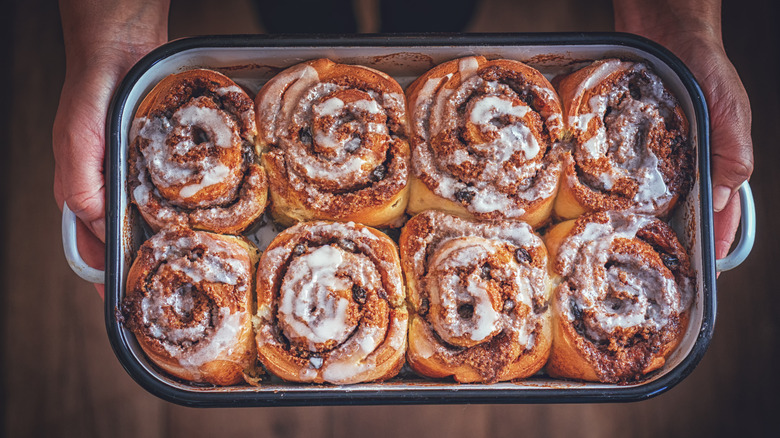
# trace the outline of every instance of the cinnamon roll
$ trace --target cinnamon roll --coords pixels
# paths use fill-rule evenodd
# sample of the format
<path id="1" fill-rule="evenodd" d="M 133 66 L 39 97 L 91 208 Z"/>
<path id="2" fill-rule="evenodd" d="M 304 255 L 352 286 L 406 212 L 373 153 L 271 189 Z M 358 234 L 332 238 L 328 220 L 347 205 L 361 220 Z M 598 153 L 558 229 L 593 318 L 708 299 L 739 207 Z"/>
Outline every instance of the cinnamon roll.
<path id="1" fill-rule="evenodd" d="M 437 66 L 413 82 L 406 90 L 412 134 L 413 173 L 408 211 L 413 214 L 429 209 L 447 211 L 467 218 L 490 219 L 521 219 L 536 227 L 548 219 L 558 184 L 561 166 L 556 156 L 554 145 L 562 136 L 563 128 L 560 102 L 550 83 L 540 72 L 518 61 L 502 59 L 489 61 L 480 56 L 453 60 Z"/>
<path id="2" fill-rule="evenodd" d="M 642 63 L 609 59 L 598 61 L 561 79 L 557 88 L 564 106 L 565 119 L 572 136 L 573 150 L 564 155 L 564 173 L 555 206 L 555 215 L 568 220 L 586 212 L 610 210 L 624 210 L 663 217 L 667 216 L 680 198 L 685 196 L 689 190 L 694 176 L 693 150 L 689 137 L 689 124 L 680 105 L 658 76 Z"/>
<path id="3" fill-rule="evenodd" d="M 551 323 L 549 307 L 550 283 L 547 265 L 547 252 L 540 237 L 534 234 L 530 226 L 522 222 L 488 223 L 475 222 L 439 211 L 426 211 L 410 219 L 402 231 L 400 239 L 402 266 L 406 277 L 411 314 L 407 360 L 413 370 L 425 376 L 441 378 L 451 376 L 458 382 L 494 382 L 528 377 L 541 369 L 547 359 L 551 342 Z"/>
<path id="4" fill-rule="evenodd" d="M 550 376 L 613 383 L 630 383 L 641 379 L 662 366 L 684 336 L 689 320 L 689 311 L 695 288 L 692 269 L 688 256 L 670 227 L 654 217 L 623 212 L 609 211 L 585 215 L 575 220 L 560 223 L 548 231 L 545 238 L 550 255 L 557 285 L 553 294 L 553 345 L 546 369 Z"/>
<path id="5" fill-rule="evenodd" d="M 263 212 L 267 203 L 267 181 L 265 172 L 258 161 L 256 146 L 256 126 L 252 99 L 228 77 L 214 71 L 198 69 L 170 75 L 157 84 L 141 103 L 136 113 L 130 137 L 128 181 L 131 198 L 148 224 L 156 231 L 167 226 L 185 226 L 221 233 L 234 234 L 243 231 L 257 220 Z"/>
<path id="6" fill-rule="evenodd" d="M 260 360 L 269 371 L 287 381 L 343 384 L 385 380 L 396 375 L 403 364 L 408 320 L 403 282 L 396 246 L 390 238 L 378 231 L 358 224 L 317 221 L 299 224 L 284 231 L 275 238 L 262 256 L 257 275 L 257 315 L 255 321 L 256 339 Z"/>
<path id="7" fill-rule="evenodd" d="M 275 76 L 261 90 L 255 100 L 260 142 L 266 150 L 262 159 L 270 179 L 271 213 L 277 221 L 286 225 L 316 219 L 359 222 L 371 226 L 396 226 L 405 209 L 408 197 L 409 146 L 406 139 L 407 127 L 403 90 L 397 82 L 384 73 L 363 66 L 338 64 L 326 59 L 317 59 L 293 66 Z"/>
<path id="8" fill-rule="evenodd" d="M 255 374 L 256 357 L 252 326 L 252 293 L 254 267 L 260 255 L 253 245 L 241 237 L 220 235 L 178 227 L 161 231 L 141 246 L 128 274 L 126 294 L 122 306 L 122 316 L 127 328 L 133 332 L 141 347 L 151 361 L 168 373 L 183 380 L 221 385 L 231 385 L 243 382 L 245 373 L 251 375 Z"/>

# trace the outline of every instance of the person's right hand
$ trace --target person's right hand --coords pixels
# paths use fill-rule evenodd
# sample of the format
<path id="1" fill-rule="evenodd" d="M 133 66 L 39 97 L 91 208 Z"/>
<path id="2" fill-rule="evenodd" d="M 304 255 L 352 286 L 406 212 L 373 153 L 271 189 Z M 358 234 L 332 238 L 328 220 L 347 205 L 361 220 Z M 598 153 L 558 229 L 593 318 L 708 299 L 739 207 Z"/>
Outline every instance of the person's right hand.
<path id="1" fill-rule="evenodd" d="M 138 59 L 167 40 L 167 0 L 145 2 L 122 1 L 114 2 L 100 2 L 90 5 L 77 2 L 62 1 L 60 5 L 67 60 L 66 75 L 54 124 L 52 141 L 55 159 L 54 195 L 61 210 L 64 201 L 80 220 L 78 238 L 81 255 L 89 265 L 100 269 L 104 269 L 105 237 L 105 181 L 104 176 L 105 138 L 105 125 L 109 103 L 115 90 L 123 76 Z M 103 285 L 96 285 L 99 293 L 103 295 Z"/>

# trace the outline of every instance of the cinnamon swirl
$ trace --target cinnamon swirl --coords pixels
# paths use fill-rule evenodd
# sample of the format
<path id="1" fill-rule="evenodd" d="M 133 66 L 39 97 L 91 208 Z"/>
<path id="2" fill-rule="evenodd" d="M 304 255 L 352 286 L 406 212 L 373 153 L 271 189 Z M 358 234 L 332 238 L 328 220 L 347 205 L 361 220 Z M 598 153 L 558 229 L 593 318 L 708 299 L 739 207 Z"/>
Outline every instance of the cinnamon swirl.
<path id="1" fill-rule="evenodd" d="M 402 231 L 400 242 L 402 264 L 407 281 L 411 315 L 407 360 L 412 369 L 420 374 L 431 377 L 452 377 L 459 382 L 494 382 L 528 377 L 541 369 L 548 357 L 551 340 L 551 323 L 548 305 L 550 286 L 547 263 L 547 252 L 541 240 L 527 224 L 517 221 L 501 223 L 478 223 L 442 212 L 426 211 L 409 220 Z"/>
<path id="2" fill-rule="evenodd" d="M 453 60 L 437 66 L 413 82 L 406 90 L 412 132 L 413 176 L 410 183 L 412 190 L 408 210 L 412 215 L 427 209 L 443 210 L 469 218 L 488 219 L 521 219 L 536 227 L 548 219 L 558 184 L 561 166 L 556 157 L 554 145 L 562 136 L 563 124 L 559 99 L 547 79 L 538 71 L 518 61 L 502 59 L 489 61 L 480 56 Z"/>
<path id="3" fill-rule="evenodd" d="M 689 140 L 689 125 L 681 106 L 655 73 L 642 63 L 607 59 L 598 61 L 561 79 L 557 88 L 564 106 L 565 119 L 572 136 L 573 150 L 564 155 L 564 174 L 555 206 L 555 215 L 568 220 L 586 212 L 610 210 L 624 210 L 663 217 L 667 216 L 679 199 L 689 191 L 694 175 L 692 144 Z"/>
<path id="4" fill-rule="evenodd" d="M 134 333 L 138 342 L 151 361 L 173 376 L 192 382 L 203 382 L 218 385 L 231 385 L 243 382 L 245 373 L 254 374 L 256 361 L 252 327 L 252 302 L 251 297 L 253 273 L 259 254 L 256 248 L 241 237 L 220 235 L 183 228 L 171 228 L 158 233 L 142 245 L 129 271 L 125 298 L 122 305 L 122 314 L 126 327 Z"/>
<path id="5" fill-rule="evenodd" d="M 355 223 L 335 223 L 318 221 L 299 224 L 284 231 L 275 238 L 262 256 L 257 275 L 257 316 L 255 320 L 256 339 L 260 360 L 269 371 L 287 381 L 343 384 L 383 380 L 396 376 L 402 365 L 405 351 L 408 319 L 402 275 L 396 247 L 393 241 L 379 231 Z"/>
<path id="6" fill-rule="evenodd" d="M 403 90 L 397 82 L 384 73 L 363 66 L 338 64 L 326 59 L 317 59 L 293 66 L 274 77 L 263 87 L 256 98 L 256 109 L 260 140 L 267 152 L 263 155 L 263 162 L 269 174 L 272 215 L 284 225 L 315 219 L 354 221 L 373 226 L 396 226 L 405 209 L 408 197 L 409 146 L 406 139 L 407 127 Z"/>
<path id="7" fill-rule="evenodd" d="M 243 90 L 227 77 L 215 71 L 196 69 L 168 76 L 155 86 L 140 104 L 133 122 L 129 155 L 129 193 L 145 220 L 155 231 L 167 226 L 185 226 L 221 233 L 234 234 L 245 230 L 262 214 L 267 202 L 267 186 L 266 173 L 258 162 L 255 142 L 257 134 L 252 100 Z"/>
<path id="8" fill-rule="evenodd" d="M 550 253 L 557 286 L 553 294 L 553 346 L 546 369 L 550 376 L 613 383 L 628 383 L 636 381 L 662 366 L 683 337 L 689 321 L 689 311 L 695 288 L 690 261 L 672 229 L 657 218 L 624 212 L 607 211 L 582 216 L 576 220 L 561 223 L 550 229 L 545 238 Z"/>

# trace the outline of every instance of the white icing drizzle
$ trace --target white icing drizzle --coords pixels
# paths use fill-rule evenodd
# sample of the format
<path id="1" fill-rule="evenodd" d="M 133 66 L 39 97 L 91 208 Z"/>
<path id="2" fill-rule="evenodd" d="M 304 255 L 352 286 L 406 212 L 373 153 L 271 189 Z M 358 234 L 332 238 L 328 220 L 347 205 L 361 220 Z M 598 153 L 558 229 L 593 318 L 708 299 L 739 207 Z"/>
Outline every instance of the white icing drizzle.
<path id="1" fill-rule="evenodd" d="M 431 305 L 439 306 L 445 310 L 440 313 L 432 312 L 431 320 L 438 334 L 446 341 L 456 344 L 455 338 L 467 336 L 473 341 L 480 342 L 498 333 L 503 327 L 500 309 L 494 309 L 487 291 L 487 282 L 475 270 L 465 278 L 465 291 L 461 284 L 462 280 L 456 269 L 485 260 L 487 254 L 493 254 L 495 250 L 491 242 L 476 238 L 463 238 L 455 240 L 449 245 L 435 254 L 431 262 L 433 275 L 440 277 L 436 282 L 428 282 Z M 458 317 L 458 308 L 464 305 L 469 305 L 473 314 L 466 319 Z M 433 270 L 440 269 L 441 273 Z"/>
<path id="2" fill-rule="evenodd" d="M 641 256 L 615 252 L 612 247 L 620 240 L 633 240 L 639 230 L 655 219 L 648 216 L 609 211 L 605 213 L 608 219 L 607 223 L 589 222 L 580 233 L 569 236 L 560 246 L 558 256 L 563 276 L 576 288 L 576 294 L 564 294 L 560 307 L 569 320 L 573 320 L 572 302 L 580 309 L 593 309 L 595 323 L 584 324 L 590 339 L 601 340 L 607 339 L 618 328 L 629 329 L 642 326 L 658 333 L 669 323 L 672 316 L 681 314 L 687 307 L 693 294 L 689 283 L 678 285 L 672 275 L 652 268 Z"/>
<path id="3" fill-rule="evenodd" d="M 596 91 L 586 104 L 581 103 L 577 115 L 570 116 L 568 122 L 579 140 L 575 146 L 575 159 L 585 163 L 607 157 L 606 165 L 602 162 L 595 171 L 589 166 L 584 167 L 585 181 L 599 190 L 611 190 L 619 180 L 630 180 L 636 184 L 637 190 L 632 199 L 636 205 L 630 211 L 652 214 L 673 199 L 660 170 L 658 158 L 649 145 L 666 128 L 662 112 L 672 111 L 676 103 L 659 78 L 642 64 L 611 60 L 601 61 L 595 70 L 577 87 L 577 96 L 585 96 L 587 92 Z M 639 74 L 646 76 L 650 82 L 640 86 L 641 97 L 637 100 L 628 93 L 628 77 Z M 598 93 L 599 88 L 613 78 L 617 78 L 608 93 Z"/>
<path id="4" fill-rule="evenodd" d="M 240 142 L 236 126 L 232 119 L 223 112 L 214 108 L 204 107 L 200 107 L 196 105 L 184 105 L 177 110 L 173 116 L 173 121 L 179 125 L 190 126 L 198 126 L 209 130 L 213 138 L 211 144 L 218 147 L 227 148 L 231 148 Z M 190 145 L 185 143 L 179 143 L 179 147 L 183 144 Z"/>
<path id="5" fill-rule="evenodd" d="M 265 207 L 265 202 L 260 202 L 266 189 L 266 179 L 258 163 L 250 165 L 242 184 L 229 187 L 224 200 L 231 200 L 230 193 L 235 192 L 238 199 L 227 207 L 212 204 L 221 200 L 223 197 L 210 198 L 206 197 L 199 203 L 200 207 L 192 209 L 179 206 L 179 202 L 165 198 L 154 185 L 147 171 L 147 163 L 142 154 L 137 154 L 130 179 L 130 194 L 134 202 L 138 205 L 146 220 L 153 224 L 156 229 L 174 225 L 188 226 L 192 224 L 209 229 L 231 226 L 235 221 L 244 222 L 246 217 L 259 217 Z M 200 181 L 190 185 L 183 186 L 179 191 L 179 197 L 193 196 L 202 189 L 232 177 L 231 169 L 215 160 L 217 164 L 205 173 Z M 228 172 L 227 176 L 223 177 L 224 172 Z M 241 183 L 240 178 L 235 184 Z"/>
<path id="6" fill-rule="evenodd" d="M 261 91 L 257 105 L 263 140 L 274 147 L 267 153 L 272 160 L 284 163 L 285 175 L 292 189 L 300 194 L 308 209 L 330 211 L 340 198 L 351 194 L 351 189 L 397 185 L 399 180 L 405 182 L 407 178 L 407 157 L 389 155 L 392 146 L 401 132 L 390 132 L 389 123 L 401 124 L 405 123 L 405 105 L 402 93 L 387 91 L 380 93 L 370 87 L 351 88 L 335 79 L 331 82 L 321 82 L 316 68 L 303 64 L 286 70 L 275 77 Z M 378 182 L 373 172 L 383 165 Z M 383 203 L 385 199 L 368 199 L 364 202 Z M 393 193 L 377 189 L 377 193 Z M 393 85 L 381 84 L 391 89 Z M 364 67 L 352 66 L 358 70 Z"/>
<path id="7" fill-rule="evenodd" d="M 303 253 L 298 253 L 298 240 L 267 250 L 262 258 L 257 280 L 268 285 L 280 281 L 276 318 L 270 312 L 258 313 L 257 338 L 258 345 L 281 345 L 275 334 L 276 329 L 292 343 L 309 350 L 314 354 L 297 376 L 303 381 L 327 381 L 333 383 L 355 383 L 385 364 L 377 362 L 377 352 L 388 346 L 402 351 L 406 338 L 406 311 L 401 312 L 399 317 L 390 319 L 386 328 L 369 325 L 362 318 L 353 294 L 353 286 L 360 286 L 366 294 L 365 299 L 385 299 L 392 308 L 403 308 L 405 296 L 401 270 L 397 263 L 376 251 L 389 242 L 376 236 L 366 227 L 352 223 L 309 222 L 297 225 L 283 232 L 280 238 L 287 234 L 307 236 L 304 242 L 313 242 L 327 237 L 327 241 L 348 242 L 355 247 L 348 251 L 337 244 L 312 245 Z M 273 266 L 287 266 L 282 274 Z M 330 345 L 324 353 L 320 349 L 326 344 Z M 266 309 L 267 305 L 260 305 L 258 309 Z"/>
<path id="8" fill-rule="evenodd" d="M 153 263 L 157 266 L 157 274 L 151 277 L 149 289 L 140 302 L 141 320 L 150 335 L 158 340 L 160 344 L 171 357 L 177 359 L 182 367 L 198 375 L 200 366 L 217 359 L 229 360 L 245 321 L 250 315 L 245 311 L 232 311 L 227 307 L 221 307 L 215 316 L 209 307 L 201 307 L 200 313 L 196 313 L 195 300 L 197 295 L 206 294 L 203 283 L 237 285 L 237 290 L 247 294 L 251 279 L 251 267 L 246 259 L 236 258 L 236 252 L 241 250 L 224 241 L 216 239 L 205 233 L 194 232 L 174 240 L 165 231 L 154 236 L 146 243 L 152 250 Z M 171 286 L 159 277 L 167 270 L 182 272 L 188 280 L 176 290 L 170 291 Z M 188 256 L 195 247 L 205 248 L 203 254 L 193 260 Z M 184 325 L 172 321 L 173 316 L 190 322 Z"/>
<path id="9" fill-rule="evenodd" d="M 226 167 L 207 153 L 202 160 L 194 161 L 181 159 L 197 150 L 207 149 L 212 145 L 227 149 L 236 148 L 240 153 L 241 143 L 236 124 L 229 116 L 215 109 L 201 106 L 204 98 L 197 98 L 177 109 L 170 121 L 164 118 L 139 118 L 133 121 L 138 137 L 147 141 L 146 146 L 141 149 L 153 182 L 158 188 L 190 183 L 194 191 L 186 191 L 192 196 L 201 188 L 223 182 L 229 175 L 234 180 L 238 179 L 237 170 L 229 173 L 218 166 Z M 209 141 L 198 144 L 193 141 L 192 130 L 196 127 L 207 133 Z M 184 136 L 184 139 L 169 146 L 171 136 Z"/>
<path id="10" fill-rule="evenodd" d="M 437 187 L 428 187 L 439 196 L 463 204 L 472 213 L 511 218 L 523 217 L 529 203 L 552 196 L 556 190 L 560 166 L 557 162 L 551 163 L 544 158 L 552 145 L 547 144 L 540 130 L 542 124 L 547 123 L 549 128 L 560 132 L 561 116 L 559 111 L 538 114 L 518 97 L 518 93 L 507 84 L 483 79 L 479 74 L 480 68 L 476 57 L 458 59 L 459 75 L 427 78 L 415 100 L 415 107 L 411 109 L 413 132 L 423 141 L 413 147 L 413 165 L 416 175 L 427 175 L 437 182 Z M 528 88 L 544 99 L 548 99 L 551 107 L 559 108 L 555 92 L 531 84 Z M 480 169 L 478 174 L 460 172 L 460 168 Z M 461 133 L 466 128 L 470 134 L 470 139 L 461 140 Z"/>
<path id="11" fill-rule="evenodd" d="M 533 309 L 535 302 L 544 303 L 548 298 L 547 284 L 549 280 L 546 265 L 538 268 L 516 260 L 511 248 L 519 247 L 528 250 L 542 247 L 542 242 L 526 223 L 484 223 L 467 221 L 438 211 L 426 211 L 412 220 L 425 220 L 434 231 L 427 236 L 420 236 L 421 241 L 408 256 L 411 260 L 414 274 L 421 289 L 426 291 L 430 301 L 430 310 L 427 317 L 431 328 L 441 339 L 453 345 L 469 347 L 487 342 L 500 333 L 508 334 L 513 341 L 531 350 L 536 339 L 531 335 L 540 323 L 541 314 L 536 314 Z M 432 334 L 425 339 L 411 340 L 410 348 L 423 358 L 438 356 L 448 359 L 456 353 L 435 341 Z M 512 303 L 507 305 L 498 288 L 498 284 L 513 285 L 509 299 Z M 493 259 L 487 277 L 484 270 L 489 259 Z M 515 312 L 522 307 L 528 312 Z"/>
<path id="12" fill-rule="evenodd" d="M 182 188 L 179 193 L 181 197 L 186 198 L 192 197 L 202 189 L 222 182 L 230 174 L 230 169 L 226 166 L 218 162 L 214 167 L 210 167 L 201 174 L 201 181 L 198 183 L 188 185 Z"/>
<path id="13" fill-rule="evenodd" d="M 467 57 L 459 60 L 459 72 L 462 79 L 475 75 L 479 67 L 479 63 L 475 57 Z"/>
<path id="14" fill-rule="evenodd" d="M 337 276 L 337 272 L 342 268 L 343 251 L 332 246 L 328 245 L 293 260 L 288 268 L 285 278 L 280 289 L 279 318 L 280 325 L 288 336 L 295 338 L 307 338 L 311 351 L 316 351 L 316 345 L 332 340 L 342 343 L 355 328 L 355 324 L 348 324 L 346 316 L 350 301 L 338 293 L 347 291 L 351 294 L 352 282 L 345 278 Z"/>
<path id="15" fill-rule="evenodd" d="M 167 343 L 163 344 L 171 356 L 178 357 L 181 366 L 192 369 L 231 353 L 231 349 L 236 345 L 241 328 L 241 320 L 245 313 L 230 313 L 230 308 L 220 308 L 220 324 L 216 331 L 204 341 L 199 342 L 199 347 L 186 354 L 181 354 L 179 349 Z"/>
<path id="16" fill-rule="evenodd" d="M 147 221 L 156 229 L 172 225 L 195 226 L 199 228 L 237 231 L 248 217 L 258 217 L 266 205 L 258 198 L 266 183 L 258 164 L 252 163 L 247 167 L 243 157 L 245 146 L 254 144 L 256 136 L 255 114 L 251 100 L 241 88 L 234 84 L 210 90 L 223 99 L 227 99 L 246 109 L 240 112 L 219 105 L 212 94 L 195 95 L 174 110 L 172 114 L 160 113 L 134 119 L 130 132 L 135 156 L 129 179 L 129 192 Z"/>

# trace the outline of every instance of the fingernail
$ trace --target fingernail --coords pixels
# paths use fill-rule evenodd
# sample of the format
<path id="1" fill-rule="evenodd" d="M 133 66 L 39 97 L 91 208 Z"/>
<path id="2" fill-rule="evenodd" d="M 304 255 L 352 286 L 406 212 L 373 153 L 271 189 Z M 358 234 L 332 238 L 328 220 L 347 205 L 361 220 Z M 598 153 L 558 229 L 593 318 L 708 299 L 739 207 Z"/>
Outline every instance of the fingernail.
<path id="1" fill-rule="evenodd" d="M 97 236 L 101 241 L 105 242 L 105 220 L 106 219 L 102 218 L 91 222 L 90 225 L 91 229 L 95 232 Z"/>
<path id="2" fill-rule="evenodd" d="M 731 189 L 723 185 L 719 185 L 713 189 L 713 208 L 715 212 L 719 212 L 725 208 L 727 204 L 731 194 Z"/>

